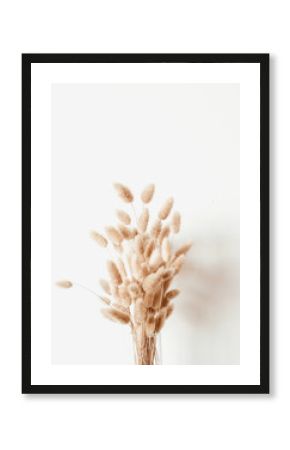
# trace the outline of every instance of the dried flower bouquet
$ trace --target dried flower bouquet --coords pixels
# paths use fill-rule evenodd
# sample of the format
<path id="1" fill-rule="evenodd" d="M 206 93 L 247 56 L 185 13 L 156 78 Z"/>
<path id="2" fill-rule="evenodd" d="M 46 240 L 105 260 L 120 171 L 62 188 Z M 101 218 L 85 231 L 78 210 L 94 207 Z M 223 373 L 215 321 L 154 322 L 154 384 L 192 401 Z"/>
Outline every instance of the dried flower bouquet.
<path id="1" fill-rule="evenodd" d="M 170 287 L 174 277 L 180 270 L 186 254 L 191 247 L 190 243 L 182 246 L 177 251 L 173 251 L 170 241 L 170 233 L 178 233 L 180 229 L 181 218 L 179 212 L 174 212 L 169 223 L 164 223 L 169 217 L 173 207 L 173 198 L 168 198 L 158 213 L 158 217 L 149 229 L 149 211 L 147 207 L 154 195 L 155 187 L 152 183 L 146 187 L 141 194 L 141 199 L 143 206 L 142 212 L 137 219 L 133 203 L 134 197 L 130 189 L 118 182 L 114 186 L 123 203 L 131 204 L 137 227 L 132 227 L 132 218 L 125 210 L 117 210 L 116 215 L 119 222 L 117 226 L 109 226 L 105 228 L 105 236 L 93 230 L 91 236 L 101 247 L 106 248 L 111 244 L 116 251 L 118 255 L 115 261 L 107 260 L 107 269 L 110 281 L 100 279 L 100 285 L 105 295 L 96 295 L 106 306 L 102 311 L 103 315 L 112 321 L 130 326 L 134 345 L 135 363 L 141 365 L 152 365 L 157 363 L 157 336 L 166 321 L 172 313 L 174 308 L 172 300 L 179 294 L 179 290 Z M 71 281 L 64 280 L 57 283 L 58 287 L 67 288 L 74 286 Z"/>

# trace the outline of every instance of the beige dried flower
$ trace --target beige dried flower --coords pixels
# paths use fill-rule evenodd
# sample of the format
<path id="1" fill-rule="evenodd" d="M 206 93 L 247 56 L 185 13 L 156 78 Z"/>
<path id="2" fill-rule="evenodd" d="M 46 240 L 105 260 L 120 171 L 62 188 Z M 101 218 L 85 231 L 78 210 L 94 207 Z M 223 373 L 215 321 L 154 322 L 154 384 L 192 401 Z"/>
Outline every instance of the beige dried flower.
<path id="1" fill-rule="evenodd" d="M 168 216 L 170 213 L 173 206 L 174 201 L 172 197 L 168 198 L 170 199 L 167 199 L 162 208 L 160 209 L 159 214 L 159 219 L 161 220 L 165 220 Z"/>
<path id="2" fill-rule="evenodd" d="M 132 203 L 134 199 L 134 197 L 130 189 L 122 184 L 118 183 L 114 183 L 114 187 L 117 192 L 119 196 L 124 202 L 128 203 Z"/>
<path id="3" fill-rule="evenodd" d="M 172 224 L 171 222 L 172 229 L 174 233 L 178 233 L 180 230 L 181 221 L 181 217 L 179 212 L 175 212 L 172 217 Z"/>
<path id="4" fill-rule="evenodd" d="M 153 302 L 154 298 L 154 290 L 152 291 L 145 292 L 143 300 L 144 302 L 145 307 L 148 308 L 152 307 Z"/>
<path id="5" fill-rule="evenodd" d="M 191 241 L 190 243 L 183 245 L 175 252 L 175 256 L 176 258 L 180 256 L 180 255 L 184 255 L 189 251 L 192 246 L 192 245 Z"/>
<path id="6" fill-rule="evenodd" d="M 132 228 L 130 231 L 131 236 L 130 237 L 131 240 L 135 238 L 138 234 L 138 232 L 136 228 Z"/>
<path id="7" fill-rule="evenodd" d="M 175 272 L 174 269 L 166 269 L 162 274 L 162 279 L 165 281 L 173 277 Z"/>
<path id="8" fill-rule="evenodd" d="M 56 284 L 58 287 L 67 289 L 72 287 L 73 285 L 73 283 L 71 281 L 67 280 L 61 280 L 57 282 L 56 283 Z"/>
<path id="9" fill-rule="evenodd" d="M 166 297 L 169 301 L 170 300 L 174 298 L 179 295 L 180 291 L 178 289 L 174 289 L 172 290 L 168 292 L 167 292 Z"/>
<path id="10" fill-rule="evenodd" d="M 144 209 L 140 216 L 138 220 L 137 227 L 140 234 L 145 233 L 148 225 L 149 219 L 149 212 L 147 208 L 144 208 Z"/>
<path id="11" fill-rule="evenodd" d="M 141 198 L 142 202 L 146 204 L 150 202 L 152 200 L 154 193 L 155 189 L 155 185 L 154 184 L 150 184 L 145 187 L 141 194 Z"/>
<path id="12" fill-rule="evenodd" d="M 153 304 L 152 302 L 152 307 L 153 309 L 158 310 L 160 309 L 163 295 L 163 289 L 161 288 L 159 289 L 157 289 L 154 295 Z"/>
<path id="13" fill-rule="evenodd" d="M 101 310 L 102 314 L 107 318 L 112 321 L 124 324 L 127 324 L 129 321 L 130 323 L 130 318 L 129 314 L 126 313 L 120 310 L 119 310 L 112 308 L 106 308 Z"/>
<path id="14" fill-rule="evenodd" d="M 131 221 L 129 214 L 122 210 L 117 210 L 116 213 L 117 217 L 121 223 L 122 222 L 125 225 L 130 225 Z"/>
<path id="15" fill-rule="evenodd" d="M 135 282 L 132 282 L 128 287 L 130 293 L 133 299 L 135 299 L 139 296 L 141 292 L 140 291 L 139 285 Z"/>
<path id="16" fill-rule="evenodd" d="M 107 239 L 102 235 L 99 233 L 95 231 L 91 231 L 90 234 L 91 238 L 95 240 L 101 247 L 107 247 L 108 243 Z"/>
<path id="17" fill-rule="evenodd" d="M 185 258 L 184 254 L 183 254 L 179 256 L 173 261 L 172 266 L 174 270 L 175 268 L 176 273 L 178 273 L 179 272 L 181 268 Z"/>
<path id="18" fill-rule="evenodd" d="M 131 259 L 131 263 L 134 277 L 139 280 L 142 280 L 143 276 L 142 267 L 141 269 L 141 264 L 137 255 L 134 254 Z"/>
<path id="19" fill-rule="evenodd" d="M 111 281 L 114 285 L 118 285 L 122 284 L 122 279 L 118 269 L 115 263 L 114 262 L 109 260 L 108 262 L 107 260 L 107 268 Z"/>
<path id="20" fill-rule="evenodd" d="M 155 321 L 155 333 L 159 333 L 161 330 L 165 322 L 167 312 L 165 308 L 163 310 L 163 308 L 157 313 Z"/>
<path id="21" fill-rule="evenodd" d="M 159 248 L 156 248 L 151 255 L 149 260 L 149 264 L 152 269 L 154 272 L 163 264 L 163 260 L 160 254 L 160 252 Z"/>
<path id="22" fill-rule="evenodd" d="M 119 257 L 116 263 L 118 270 L 121 276 L 123 283 L 126 280 L 127 276 L 127 274 L 125 266 L 123 260 L 120 258 Z"/>
<path id="23" fill-rule="evenodd" d="M 119 232 L 122 236 L 124 239 L 129 240 L 131 239 L 132 234 L 130 228 L 129 228 L 126 226 L 122 224 L 119 224 L 118 227 Z"/>
<path id="24" fill-rule="evenodd" d="M 139 259 L 144 259 L 143 256 L 144 252 L 144 248 L 142 236 L 138 235 L 135 238 L 135 248 L 137 255 L 141 258 Z"/>
<path id="25" fill-rule="evenodd" d="M 149 275 L 144 279 L 142 286 L 145 292 L 150 292 L 154 291 L 157 287 L 159 283 L 160 279 L 160 277 L 154 273 L 153 273 Z"/>
<path id="26" fill-rule="evenodd" d="M 153 337 L 155 332 L 155 319 L 153 315 L 152 315 L 150 316 L 149 316 L 146 322 L 145 328 L 146 332 L 146 335 L 149 337 Z"/>
<path id="27" fill-rule="evenodd" d="M 171 303 L 169 303 L 166 310 L 166 319 L 169 318 L 172 313 L 174 309 L 174 305 Z"/>
<path id="28" fill-rule="evenodd" d="M 118 246 L 122 243 L 123 239 L 123 237 L 119 231 L 115 228 L 111 226 L 109 226 L 105 228 L 106 234 L 109 239 L 114 245 Z"/>
<path id="29" fill-rule="evenodd" d="M 170 230 L 169 226 L 165 225 L 161 230 L 159 236 L 159 241 L 161 245 L 163 240 L 164 239 L 169 236 L 170 232 Z"/>
<path id="30" fill-rule="evenodd" d="M 151 255 L 154 249 L 155 243 L 154 244 L 154 239 L 150 239 L 146 246 L 144 253 L 144 257 L 147 259 L 150 258 Z"/>
<path id="31" fill-rule="evenodd" d="M 143 302 L 143 298 L 139 298 L 136 300 L 134 314 L 134 318 L 137 323 L 141 323 L 145 320 L 146 316 L 146 312 L 147 312 Z"/>
<path id="32" fill-rule="evenodd" d="M 127 307 L 130 306 L 131 302 L 131 297 L 127 287 L 123 285 L 122 284 L 119 288 L 118 293 L 122 303 L 124 305 Z"/>
<path id="33" fill-rule="evenodd" d="M 151 231 L 151 235 L 153 239 L 157 239 L 161 230 L 162 225 L 160 220 L 158 218 L 153 225 Z"/>

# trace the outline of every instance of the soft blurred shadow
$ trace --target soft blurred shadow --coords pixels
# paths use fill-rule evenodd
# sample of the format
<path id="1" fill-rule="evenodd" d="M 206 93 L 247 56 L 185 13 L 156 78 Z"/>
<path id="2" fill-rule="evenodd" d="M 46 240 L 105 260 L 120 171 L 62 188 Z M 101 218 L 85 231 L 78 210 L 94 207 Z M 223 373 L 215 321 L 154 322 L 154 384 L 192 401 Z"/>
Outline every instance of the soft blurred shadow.
<path id="1" fill-rule="evenodd" d="M 186 257 L 184 265 L 174 284 L 181 292 L 175 303 L 175 313 L 165 332 L 166 336 L 164 340 L 164 364 L 199 364 L 204 365 L 239 364 L 240 360 L 240 281 L 239 258 L 239 236 L 217 234 L 210 231 L 194 238 L 192 248 Z M 186 236 L 190 240 L 191 236 Z"/>
<path id="2" fill-rule="evenodd" d="M 239 309 L 239 240 L 237 239 L 219 236 L 214 237 L 202 237 L 195 241 L 190 253 L 188 255 L 180 275 L 178 284 L 182 287 L 182 302 L 179 307 L 179 311 L 184 316 L 184 320 L 191 322 L 192 324 L 206 327 L 212 326 L 219 320 L 224 311 L 230 305 L 232 308 L 235 304 Z"/>

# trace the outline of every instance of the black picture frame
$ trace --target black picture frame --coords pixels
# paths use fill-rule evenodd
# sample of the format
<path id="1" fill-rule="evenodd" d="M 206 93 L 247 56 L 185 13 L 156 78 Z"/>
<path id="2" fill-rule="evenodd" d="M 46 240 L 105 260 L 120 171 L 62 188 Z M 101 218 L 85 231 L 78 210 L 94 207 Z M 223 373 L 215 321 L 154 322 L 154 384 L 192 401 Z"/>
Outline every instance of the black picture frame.
<path id="1" fill-rule="evenodd" d="M 248 394 L 269 393 L 269 54 L 22 54 L 22 61 L 22 393 L 72 394 L 208 394 L 212 393 L 221 394 Z M 149 63 L 206 63 L 210 64 L 221 63 L 260 63 L 260 233 L 260 384 L 256 385 L 134 385 L 31 385 L 31 378 L 31 67 L 33 63 Z"/>

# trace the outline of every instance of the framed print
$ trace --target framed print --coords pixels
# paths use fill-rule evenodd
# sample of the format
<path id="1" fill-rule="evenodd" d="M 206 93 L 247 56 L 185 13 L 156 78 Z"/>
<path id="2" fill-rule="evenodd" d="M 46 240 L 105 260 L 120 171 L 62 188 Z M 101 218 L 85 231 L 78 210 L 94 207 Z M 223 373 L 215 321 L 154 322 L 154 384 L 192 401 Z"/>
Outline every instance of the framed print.
<path id="1" fill-rule="evenodd" d="M 23 216 L 22 379 L 22 393 L 269 393 L 269 54 L 23 54 L 22 59 L 22 160 Z"/>

